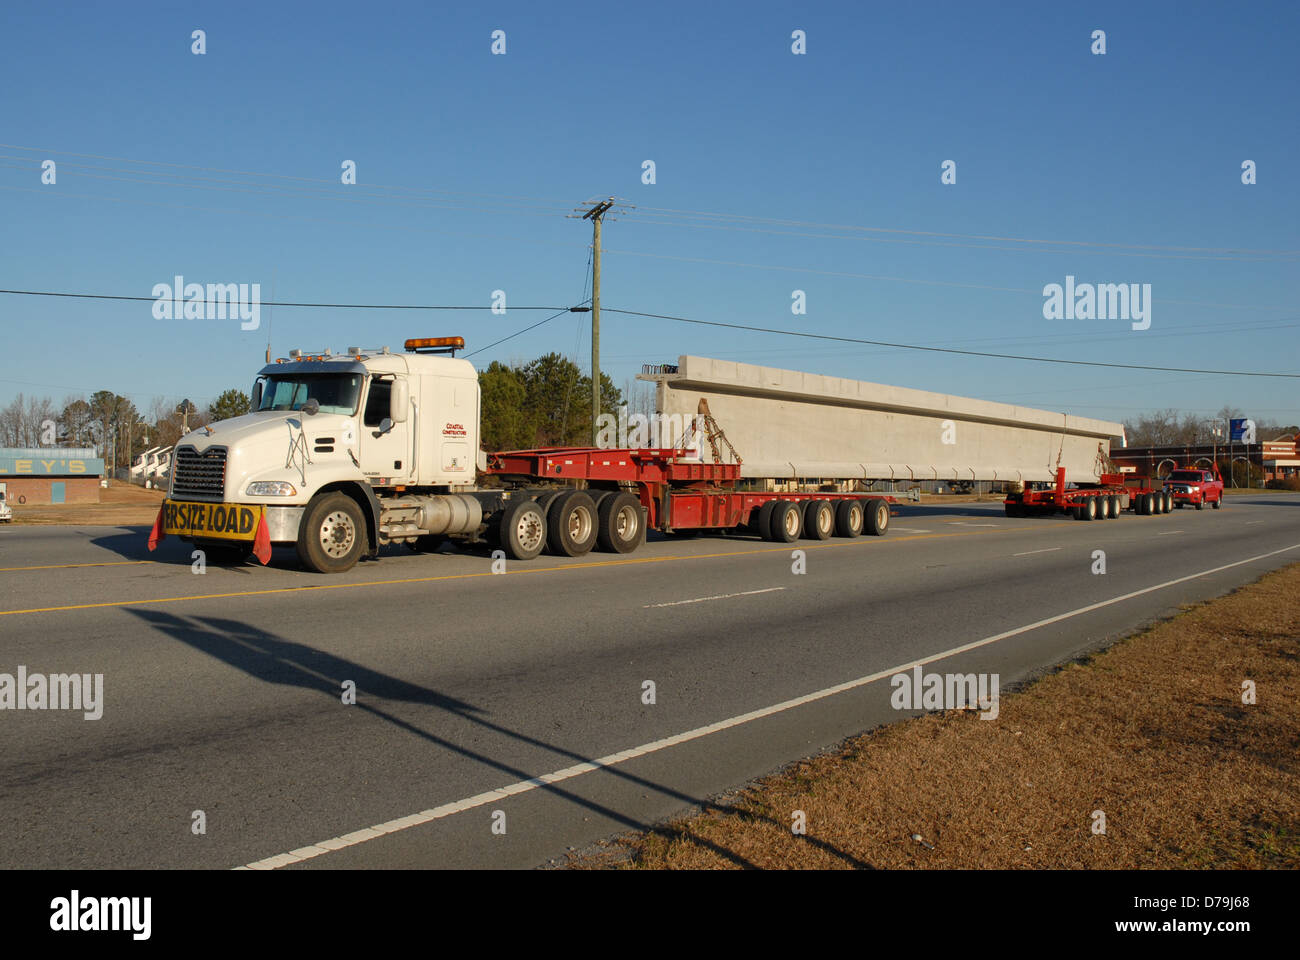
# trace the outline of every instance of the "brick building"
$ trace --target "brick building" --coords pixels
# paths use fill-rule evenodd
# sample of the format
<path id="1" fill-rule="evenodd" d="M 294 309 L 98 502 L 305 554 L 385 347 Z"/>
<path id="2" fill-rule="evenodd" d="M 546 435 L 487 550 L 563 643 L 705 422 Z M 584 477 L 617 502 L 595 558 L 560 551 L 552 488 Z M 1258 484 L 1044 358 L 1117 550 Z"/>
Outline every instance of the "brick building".
<path id="1" fill-rule="evenodd" d="M 0 486 L 10 504 L 43 504 L 99 502 L 104 462 L 92 448 L 0 448 Z"/>

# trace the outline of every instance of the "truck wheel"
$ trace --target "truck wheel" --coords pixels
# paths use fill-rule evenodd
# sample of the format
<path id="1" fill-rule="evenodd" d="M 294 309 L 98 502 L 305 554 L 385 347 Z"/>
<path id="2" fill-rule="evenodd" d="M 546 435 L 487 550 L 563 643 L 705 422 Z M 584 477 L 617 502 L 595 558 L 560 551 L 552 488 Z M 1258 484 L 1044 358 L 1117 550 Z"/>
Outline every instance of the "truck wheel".
<path id="1" fill-rule="evenodd" d="M 531 560 L 538 556 L 546 544 L 547 534 L 546 518 L 536 500 L 519 499 L 508 502 L 500 518 L 498 525 L 501 545 L 509 557 L 516 560 Z"/>
<path id="2" fill-rule="evenodd" d="M 1165 494 L 1165 512 L 1167 513 L 1173 511 L 1175 500 L 1173 493 L 1167 491 Z"/>
<path id="3" fill-rule="evenodd" d="M 797 503 L 790 501 L 777 501 L 771 515 L 771 539 L 776 542 L 789 543 L 799 539 L 802 526 L 801 512 Z"/>
<path id="4" fill-rule="evenodd" d="M 1222 495 L 1220 495 L 1219 498 L 1212 502 L 1212 506 L 1214 510 L 1220 509 L 1222 500 Z"/>
<path id="5" fill-rule="evenodd" d="M 590 496 L 583 490 L 574 490 L 562 494 L 553 500 L 547 510 L 547 542 L 552 553 L 573 557 L 583 556 L 595 546 L 597 538 L 597 509 Z"/>
<path id="6" fill-rule="evenodd" d="M 861 501 L 857 499 L 840 500 L 836 508 L 836 535 L 841 537 L 855 538 L 861 535 L 864 525 L 864 513 Z"/>
<path id="7" fill-rule="evenodd" d="M 641 504 L 638 498 L 625 491 L 604 498 L 598 508 L 598 542 L 601 549 L 607 552 L 626 554 L 636 549 L 644 539 L 645 529 Z"/>
<path id="8" fill-rule="evenodd" d="M 826 500 L 809 501 L 804 509 L 803 526 L 805 539 L 826 540 L 834 534 L 835 520 L 834 512 L 831 502 Z"/>
<path id="9" fill-rule="evenodd" d="M 340 492 L 333 492 L 317 498 L 309 504 L 301 523 L 297 543 L 297 551 L 301 562 L 309 569 L 319 573 L 340 573 L 351 569 L 357 562 L 367 546 L 367 529 L 361 509 L 352 498 Z"/>
<path id="10" fill-rule="evenodd" d="M 753 525 L 754 531 L 764 540 L 773 540 L 771 518 L 778 501 L 773 500 L 765 503 L 753 514 L 754 518 Z"/>
<path id="11" fill-rule="evenodd" d="M 885 534 L 889 524 L 890 515 L 888 502 L 883 499 L 875 498 L 868 501 L 865 512 L 866 531 L 875 537 Z"/>
<path id="12" fill-rule="evenodd" d="M 1109 510 L 1111 518 L 1118 518 L 1122 512 L 1121 503 L 1121 498 L 1117 495 L 1112 495 L 1109 499 Z"/>
<path id="13" fill-rule="evenodd" d="M 1079 506 L 1080 512 L 1079 519 L 1085 521 L 1091 521 L 1098 518 L 1098 509 L 1097 498 L 1089 496 L 1084 499 Z"/>
<path id="14" fill-rule="evenodd" d="M 1202 510 L 1204 506 L 1203 500 L 1198 500 L 1195 504 L 1196 511 Z"/>

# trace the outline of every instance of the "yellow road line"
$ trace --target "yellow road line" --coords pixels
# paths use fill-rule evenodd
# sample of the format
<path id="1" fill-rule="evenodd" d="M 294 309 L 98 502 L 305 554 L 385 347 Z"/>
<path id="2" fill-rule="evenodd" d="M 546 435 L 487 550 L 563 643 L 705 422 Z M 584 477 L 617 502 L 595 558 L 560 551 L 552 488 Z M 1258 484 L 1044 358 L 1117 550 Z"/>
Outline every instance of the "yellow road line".
<path id="1" fill-rule="evenodd" d="M 195 600 L 220 599 L 300 592 L 335 590 L 469 579 L 486 577 L 559 572 L 590 568 L 711 559 L 769 553 L 784 553 L 793 549 L 812 550 L 871 544 L 885 545 L 920 540 L 981 536 L 1013 531 L 1009 529 L 988 531 L 938 534 L 918 534 L 905 537 L 864 538 L 832 543 L 807 544 L 798 542 L 777 547 L 692 555 L 675 555 L 586 562 L 543 567 L 527 567 L 502 574 L 482 572 L 347 583 L 307 585 L 225 593 L 111 601 L 0 611 L 0 616 L 4 616 L 138 605 L 150 605 Z M 1063 526 L 1068 524 L 1056 523 L 1037 527 Z"/>
<path id="2" fill-rule="evenodd" d="M 158 563 L 160 561 L 146 560 L 136 561 L 90 562 L 10 567 L 0 567 L 0 572 L 10 572 L 87 567 L 131 565 Z"/>

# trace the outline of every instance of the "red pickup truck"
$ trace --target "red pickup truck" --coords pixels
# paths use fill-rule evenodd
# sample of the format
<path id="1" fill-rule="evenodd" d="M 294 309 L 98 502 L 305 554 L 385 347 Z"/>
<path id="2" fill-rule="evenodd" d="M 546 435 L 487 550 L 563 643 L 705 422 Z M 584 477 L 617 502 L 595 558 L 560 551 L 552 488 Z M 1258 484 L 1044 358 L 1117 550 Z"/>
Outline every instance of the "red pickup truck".
<path id="1" fill-rule="evenodd" d="M 1199 511 L 1207 502 L 1215 509 L 1219 509 L 1222 502 L 1224 486 L 1221 475 L 1217 468 L 1206 469 L 1198 468 L 1174 469 L 1165 480 L 1165 488 L 1171 492 L 1176 506 L 1180 508 L 1187 504 L 1194 505 Z"/>

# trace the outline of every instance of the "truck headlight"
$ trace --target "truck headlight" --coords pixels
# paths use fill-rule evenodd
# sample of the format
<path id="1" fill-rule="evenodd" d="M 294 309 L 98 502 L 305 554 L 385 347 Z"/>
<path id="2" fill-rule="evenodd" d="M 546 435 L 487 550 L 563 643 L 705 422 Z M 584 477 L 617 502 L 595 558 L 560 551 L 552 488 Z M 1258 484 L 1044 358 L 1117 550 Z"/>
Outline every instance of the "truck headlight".
<path id="1" fill-rule="evenodd" d="M 288 497 L 297 495 L 296 488 L 290 483 L 282 481 L 264 481 L 250 483 L 245 492 L 247 496 L 262 497 Z"/>

